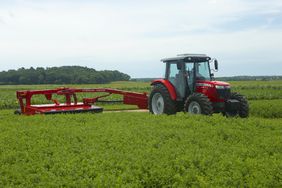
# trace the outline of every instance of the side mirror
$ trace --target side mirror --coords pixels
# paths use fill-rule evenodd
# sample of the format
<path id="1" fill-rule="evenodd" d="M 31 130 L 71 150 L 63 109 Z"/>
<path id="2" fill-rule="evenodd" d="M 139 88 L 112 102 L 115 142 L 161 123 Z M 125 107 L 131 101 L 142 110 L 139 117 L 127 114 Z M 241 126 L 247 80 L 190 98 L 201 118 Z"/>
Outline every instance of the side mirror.
<path id="1" fill-rule="evenodd" d="M 215 58 L 214 63 L 215 70 L 218 70 L 218 62 Z"/>

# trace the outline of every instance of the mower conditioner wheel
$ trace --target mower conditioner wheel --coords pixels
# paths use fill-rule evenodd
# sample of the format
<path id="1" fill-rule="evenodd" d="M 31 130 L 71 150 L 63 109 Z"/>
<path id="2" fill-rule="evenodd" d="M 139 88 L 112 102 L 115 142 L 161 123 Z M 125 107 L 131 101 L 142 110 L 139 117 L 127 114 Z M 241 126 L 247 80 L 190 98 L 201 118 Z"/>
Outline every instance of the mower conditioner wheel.
<path id="1" fill-rule="evenodd" d="M 203 95 L 205 94 L 197 93 L 192 93 L 187 99 L 184 106 L 184 112 L 187 112 L 193 114 L 211 115 L 212 115 L 213 111 L 213 108 L 211 103 L 207 96 Z"/>
<path id="2" fill-rule="evenodd" d="M 21 115 L 22 113 L 21 114 L 21 109 L 18 109 L 14 111 L 14 114 L 17 115 Z"/>
<path id="3" fill-rule="evenodd" d="M 238 100 L 240 105 L 239 104 L 239 109 L 237 111 L 233 111 L 229 112 L 230 111 L 223 112 L 223 115 L 229 117 L 234 117 L 238 116 L 242 118 L 247 118 L 249 115 L 249 105 L 247 99 L 242 95 L 238 93 L 234 92 L 235 93 L 231 93 L 230 99 L 233 99 Z"/>
<path id="4" fill-rule="evenodd" d="M 176 106 L 175 102 L 171 99 L 170 95 L 167 89 L 164 85 L 160 84 L 155 84 L 157 85 L 154 85 L 149 98 L 149 111 L 153 114 L 157 115 L 161 114 L 165 114 L 169 115 L 176 114 Z"/>

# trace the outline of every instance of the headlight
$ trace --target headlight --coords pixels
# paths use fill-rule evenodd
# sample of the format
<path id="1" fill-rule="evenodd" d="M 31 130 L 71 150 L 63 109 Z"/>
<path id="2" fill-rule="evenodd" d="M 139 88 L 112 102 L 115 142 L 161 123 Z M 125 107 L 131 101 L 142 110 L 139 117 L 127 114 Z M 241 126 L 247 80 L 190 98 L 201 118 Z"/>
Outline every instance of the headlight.
<path id="1" fill-rule="evenodd" d="M 215 85 L 216 89 L 230 89 L 230 86 L 226 86 L 216 85 L 216 87 Z"/>
<path id="2" fill-rule="evenodd" d="M 226 87 L 219 85 L 214 86 L 217 88 L 215 89 L 224 89 Z"/>

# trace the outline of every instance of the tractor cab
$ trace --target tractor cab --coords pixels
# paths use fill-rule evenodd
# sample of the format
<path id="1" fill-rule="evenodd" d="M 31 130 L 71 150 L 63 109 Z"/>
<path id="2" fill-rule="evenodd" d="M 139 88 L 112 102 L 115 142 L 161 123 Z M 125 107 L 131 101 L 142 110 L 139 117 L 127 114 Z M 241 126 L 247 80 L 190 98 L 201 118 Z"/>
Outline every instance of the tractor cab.
<path id="1" fill-rule="evenodd" d="M 196 86 L 200 83 L 206 83 L 204 82 L 210 83 L 214 79 L 210 67 L 211 58 L 204 54 L 183 54 L 178 56 L 174 58 L 161 59 L 166 65 L 166 70 L 165 79 L 169 81 L 173 85 L 176 90 L 177 98 L 178 100 L 182 100 L 192 93 L 197 90 Z M 214 60 L 214 66 L 217 71 L 218 66 L 216 60 Z"/>
<path id="2" fill-rule="evenodd" d="M 213 63 L 214 70 L 218 71 L 218 63 L 216 59 L 212 59 L 208 56 L 204 54 L 181 54 L 176 57 L 163 59 L 162 60 L 166 65 L 165 78 L 154 80 L 151 85 L 153 86 L 149 99 L 149 109 L 152 114 L 174 114 L 180 111 L 188 112 L 194 114 L 199 114 L 210 115 L 214 113 L 221 113 L 227 116 L 233 116 L 248 117 L 249 109 L 248 103 L 245 97 L 237 93 L 231 93 L 231 89 L 229 83 L 214 80 L 214 78 L 211 67 L 211 63 Z"/>

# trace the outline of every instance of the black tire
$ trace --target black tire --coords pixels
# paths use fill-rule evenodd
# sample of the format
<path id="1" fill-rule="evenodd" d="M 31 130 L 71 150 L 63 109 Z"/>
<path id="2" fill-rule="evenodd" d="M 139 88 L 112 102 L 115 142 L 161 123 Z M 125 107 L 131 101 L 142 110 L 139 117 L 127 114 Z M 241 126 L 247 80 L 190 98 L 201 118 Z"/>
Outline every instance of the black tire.
<path id="1" fill-rule="evenodd" d="M 211 115 L 212 115 L 213 111 L 213 109 L 212 104 L 208 98 L 208 97 L 203 94 L 199 93 L 192 93 L 187 99 L 184 106 L 184 112 L 187 112 L 193 114 Z"/>
<path id="2" fill-rule="evenodd" d="M 168 89 L 162 84 L 157 84 L 155 85 L 154 85 L 152 90 L 150 94 L 149 101 L 149 109 L 150 113 L 155 114 L 165 114 L 169 115 L 176 114 L 177 110 L 175 101 L 172 100 L 169 93 Z M 154 110 L 154 106 L 153 101 L 154 96 L 155 96 L 158 95 L 162 97 L 163 99 L 163 110 L 159 112 L 161 113 L 156 113 L 156 110 Z"/>
<path id="3" fill-rule="evenodd" d="M 236 117 L 238 116 L 242 118 L 247 118 L 249 115 L 249 105 L 247 99 L 242 95 L 238 93 L 234 92 L 235 93 L 231 93 L 230 98 L 230 99 L 234 99 L 239 101 L 240 105 L 238 106 L 240 106 L 238 110 L 236 111 L 234 111 L 228 112 L 229 111 L 223 112 L 223 116 L 224 115 L 228 117 Z"/>

